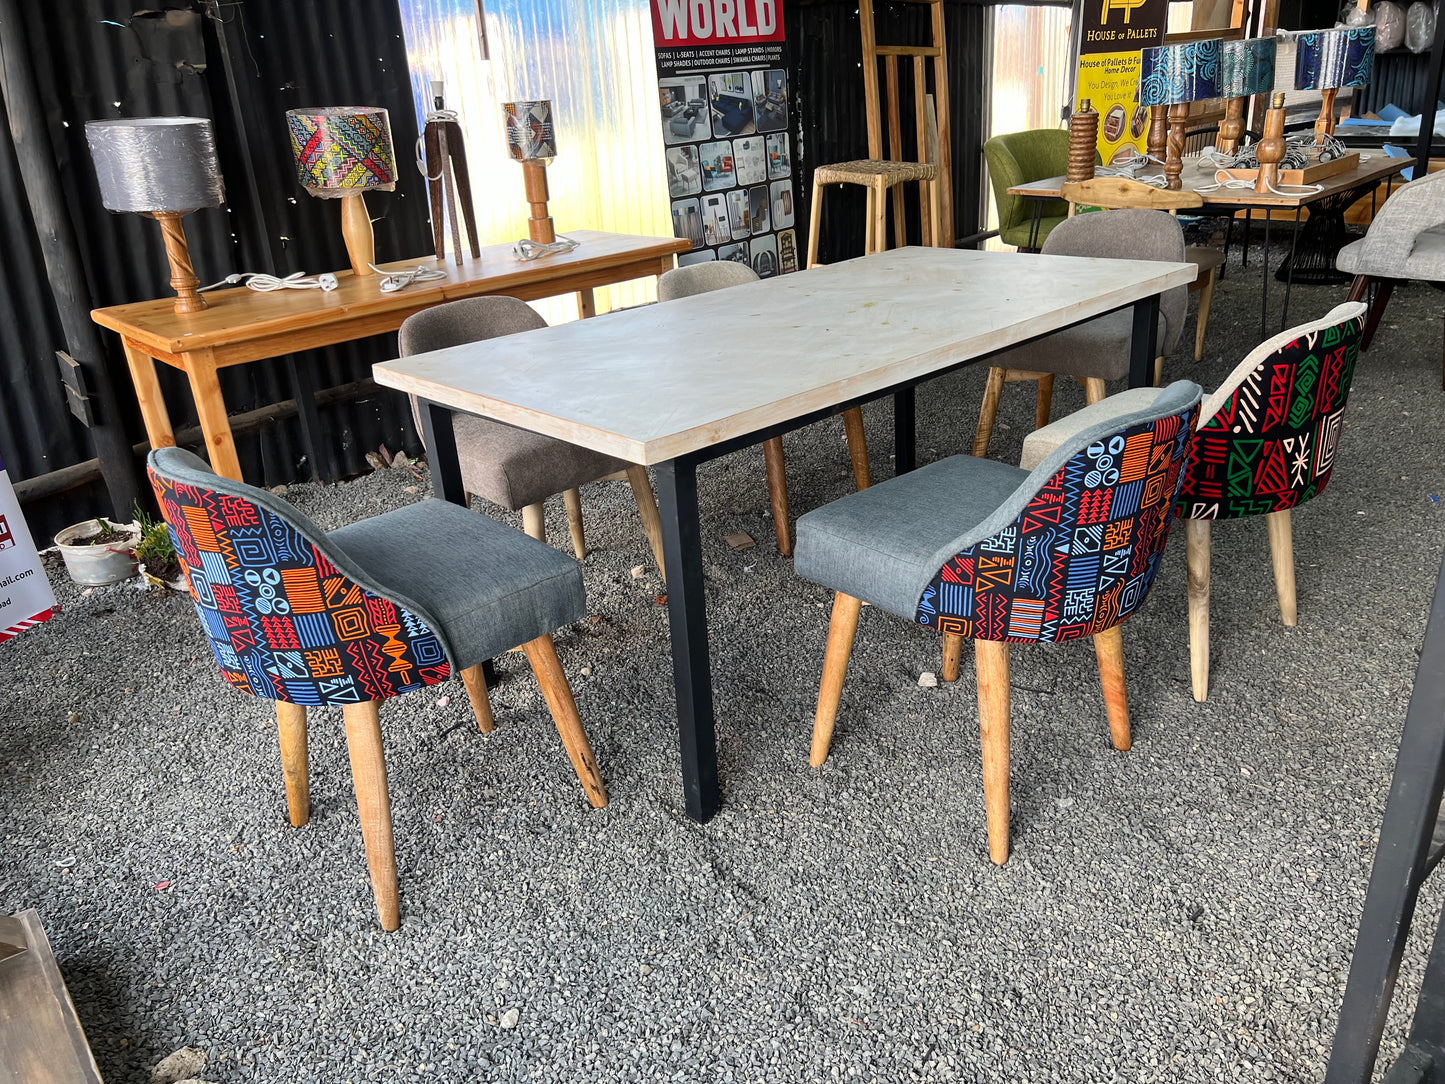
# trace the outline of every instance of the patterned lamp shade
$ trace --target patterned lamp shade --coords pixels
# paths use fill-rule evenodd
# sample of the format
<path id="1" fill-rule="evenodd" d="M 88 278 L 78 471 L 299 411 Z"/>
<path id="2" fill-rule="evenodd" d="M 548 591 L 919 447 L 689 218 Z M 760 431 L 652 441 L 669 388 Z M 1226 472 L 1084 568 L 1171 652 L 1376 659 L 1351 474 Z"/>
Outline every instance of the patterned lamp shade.
<path id="1" fill-rule="evenodd" d="M 1276 53 L 1276 40 L 1272 37 L 1223 42 L 1221 51 L 1219 92 L 1221 97 L 1232 98 L 1271 92 L 1274 85 Z"/>
<path id="2" fill-rule="evenodd" d="M 300 184 L 313 196 L 332 198 L 363 190 L 393 191 L 398 179 L 387 110 L 373 107 L 327 107 L 289 110 L 286 116 Z"/>
<path id="3" fill-rule="evenodd" d="M 1375 26 L 1364 26 L 1310 32 L 1296 37 L 1295 89 L 1329 89 L 1366 86 L 1370 79 L 1374 56 Z"/>
<path id="4" fill-rule="evenodd" d="M 1141 57 L 1139 104 L 1145 106 L 1161 106 L 1219 97 L 1221 40 L 1211 39 L 1143 49 Z"/>
<path id="5" fill-rule="evenodd" d="M 110 211 L 139 213 L 186 212 L 221 205 L 224 195 L 211 122 L 204 118 L 179 116 L 92 121 L 86 123 L 86 135 L 96 170 L 103 204 Z"/>
<path id="6" fill-rule="evenodd" d="M 541 160 L 550 160 L 556 157 L 557 152 L 551 105 L 549 100 L 506 102 L 503 107 L 509 154 L 516 161 Z"/>

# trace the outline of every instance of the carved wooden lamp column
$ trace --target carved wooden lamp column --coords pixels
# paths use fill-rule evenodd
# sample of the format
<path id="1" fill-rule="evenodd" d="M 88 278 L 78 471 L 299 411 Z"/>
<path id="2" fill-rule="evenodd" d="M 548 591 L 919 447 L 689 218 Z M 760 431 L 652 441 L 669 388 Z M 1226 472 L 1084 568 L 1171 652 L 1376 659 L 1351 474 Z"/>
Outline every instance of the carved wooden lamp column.
<path id="1" fill-rule="evenodd" d="M 1336 123 L 1334 104 L 1339 88 L 1364 86 L 1369 83 L 1373 62 L 1375 34 L 1375 26 L 1363 26 L 1310 32 L 1297 36 L 1296 43 L 1295 89 L 1319 89 L 1322 93 L 1321 112 L 1315 127 L 1317 139 L 1333 134 Z"/>
<path id="2" fill-rule="evenodd" d="M 1179 190 L 1185 125 L 1190 102 L 1219 96 L 1220 39 L 1210 39 L 1142 49 L 1139 96 L 1140 104 L 1152 107 L 1169 106 L 1169 121 L 1164 174 L 1169 190 Z"/>
<path id="3" fill-rule="evenodd" d="M 300 184 L 309 194 L 322 198 L 341 198 L 342 230 L 353 274 L 359 277 L 373 275 L 370 265 L 376 262 L 374 234 L 364 200 L 365 191 L 392 191 L 396 188 L 397 173 L 387 111 L 383 108 L 346 106 L 289 110 L 286 115 Z"/>
<path id="4" fill-rule="evenodd" d="M 524 176 L 526 197 L 530 205 L 529 238 L 537 244 L 551 244 L 557 241 L 553 221 L 548 212 L 549 193 L 545 169 L 556 156 L 556 142 L 550 100 L 507 102 L 503 107 L 509 153 L 513 159 L 522 163 Z"/>
<path id="5" fill-rule="evenodd" d="M 1284 136 L 1285 112 L 1285 96 L 1283 92 L 1273 94 L 1271 107 L 1266 111 L 1263 128 L 1263 136 L 1255 148 L 1259 166 L 1255 184 L 1255 193 L 1267 194 L 1276 188 L 1279 182 L 1280 164 L 1285 157 L 1287 148 Z"/>
<path id="6" fill-rule="evenodd" d="M 1269 93 L 1273 90 L 1276 58 L 1276 41 L 1273 37 L 1224 41 L 1221 52 L 1220 94 L 1227 98 L 1226 115 L 1219 128 L 1216 145 L 1222 153 L 1236 155 L 1246 126 L 1244 116 L 1248 98 L 1253 95 Z"/>
<path id="7" fill-rule="evenodd" d="M 151 214 L 160 223 L 171 270 L 171 284 L 177 295 L 174 305 L 176 313 L 193 312 L 207 308 L 191 263 L 182 217 L 190 211 L 222 205 L 224 193 L 210 120 L 193 117 L 150 117 L 87 122 L 85 132 L 95 166 L 104 207 L 112 211 Z"/>

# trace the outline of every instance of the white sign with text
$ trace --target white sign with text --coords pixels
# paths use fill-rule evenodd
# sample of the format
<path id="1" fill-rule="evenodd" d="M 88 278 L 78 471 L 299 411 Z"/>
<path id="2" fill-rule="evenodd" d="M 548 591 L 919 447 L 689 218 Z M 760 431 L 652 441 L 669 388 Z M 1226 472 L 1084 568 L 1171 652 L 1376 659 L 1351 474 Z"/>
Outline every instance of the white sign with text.
<path id="1" fill-rule="evenodd" d="M 0 641 L 11 638 L 30 626 L 49 619 L 55 609 L 55 599 L 4 465 L 0 461 Z"/>

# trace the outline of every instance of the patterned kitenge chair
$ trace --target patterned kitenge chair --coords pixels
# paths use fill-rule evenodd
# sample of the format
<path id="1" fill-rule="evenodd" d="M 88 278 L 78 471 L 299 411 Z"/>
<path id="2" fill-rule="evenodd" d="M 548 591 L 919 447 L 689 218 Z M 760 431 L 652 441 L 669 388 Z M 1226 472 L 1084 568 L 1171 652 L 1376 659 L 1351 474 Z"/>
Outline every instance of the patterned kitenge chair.
<path id="1" fill-rule="evenodd" d="M 1141 606 L 1157 573 L 1201 396 L 1199 386 L 1183 380 L 1164 389 L 1138 389 L 1099 401 L 1078 412 L 1084 424 L 1031 472 L 979 457 L 953 456 L 892 479 L 803 516 L 798 523 L 797 572 L 836 591 L 815 720 L 810 764 L 819 768 L 827 757 L 862 601 L 944 634 L 944 680 L 957 680 L 963 639 L 974 639 L 990 858 L 1002 865 L 1009 852 L 1009 644 L 1094 639 L 1113 743 L 1121 751 L 1131 746 L 1119 624 Z"/>
<path id="2" fill-rule="evenodd" d="M 428 500 L 327 533 L 294 508 L 264 490 L 222 478 L 189 451 L 164 447 L 149 455 L 149 476 L 182 564 L 200 619 L 225 680 L 241 692 L 276 701 L 290 822 L 299 828 L 309 821 L 306 708 L 341 705 L 370 875 L 381 924 L 389 932 L 399 925 L 397 880 L 388 789 L 378 710 L 381 701 L 436 684 L 460 672 L 482 731 L 494 728 L 481 662 L 521 643 L 592 806 L 606 806 L 606 793 L 549 633 L 585 616 L 585 596 L 578 563 L 525 535 L 446 501 Z"/>

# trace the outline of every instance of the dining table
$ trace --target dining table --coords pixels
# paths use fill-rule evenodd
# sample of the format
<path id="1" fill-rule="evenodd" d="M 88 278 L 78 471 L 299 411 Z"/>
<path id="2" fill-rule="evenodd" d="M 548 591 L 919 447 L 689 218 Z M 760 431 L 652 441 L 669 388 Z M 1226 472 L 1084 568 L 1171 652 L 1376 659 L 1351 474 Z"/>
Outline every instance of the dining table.
<path id="1" fill-rule="evenodd" d="M 711 460 L 875 400 L 892 397 L 895 469 L 899 474 L 915 468 L 915 389 L 953 397 L 957 392 L 925 382 L 1014 346 L 1122 309 L 1131 312 L 1130 388 L 1149 385 L 1155 355 L 1160 292 L 1192 282 L 1197 270 L 1190 264 L 906 247 L 673 301 L 380 363 L 373 368 L 377 383 L 418 397 L 435 495 L 465 503 L 453 429 L 454 410 L 489 417 L 653 468 L 660 507 L 684 802 L 688 816 L 702 823 L 718 812 L 720 796 L 699 514 L 698 466 Z"/>

